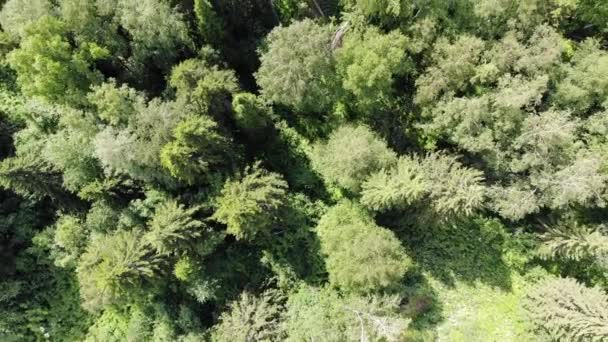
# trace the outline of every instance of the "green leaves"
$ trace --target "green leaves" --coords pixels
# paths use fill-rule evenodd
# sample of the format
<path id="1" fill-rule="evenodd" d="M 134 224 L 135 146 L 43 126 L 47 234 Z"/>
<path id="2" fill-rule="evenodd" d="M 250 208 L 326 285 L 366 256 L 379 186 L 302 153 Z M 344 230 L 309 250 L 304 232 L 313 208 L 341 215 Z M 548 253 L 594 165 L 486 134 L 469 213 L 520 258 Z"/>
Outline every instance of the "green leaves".
<path id="1" fill-rule="evenodd" d="M 393 342 L 400 341 L 409 325 L 410 320 L 404 316 L 400 307 L 400 296 L 382 295 L 358 296 L 354 295 L 342 296 L 328 288 L 315 288 L 307 286 L 302 286 L 287 300 L 287 311 L 285 315 L 285 326 L 287 334 L 287 341 L 325 340 L 330 341 L 382 341 Z"/>
<path id="2" fill-rule="evenodd" d="M 162 259 L 151 251 L 143 237 L 141 230 L 133 230 L 129 231 L 121 230 L 108 235 L 95 235 L 87 247 L 79 262 L 77 272 L 84 306 L 87 310 L 95 312 L 108 305 L 118 304 L 122 299 L 123 303 L 129 296 L 129 289 L 140 287 L 145 279 L 150 280 L 159 272 Z"/>
<path id="3" fill-rule="evenodd" d="M 12 51 L 8 56 L 9 65 L 17 71 L 17 80 L 24 94 L 31 96 L 40 96 L 57 103 L 81 105 L 85 102 L 85 93 L 92 84 L 100 83 L 102 77 L 99 72 L 91 70 L 91 65 L 93 61 L 108 54 L 93 43 L 76 49 L 70 45 L 67 39 L 67 32 L 64 23 L 53 17 L 45 16 L 29 27 L 19 49 Z"/>
<path id="4" fill-rule="evenodd" d="M 341 77 L 343 89 L 350 93 L 352 100 L 359 111 L 366 114 L 388 105 L 392 99 L 394 92 L 393 86 L 397 77 L 406 75 L 412 68 L 411 62 L 406 55 L 407 39 L 397 31 L 393 31 L 387 34 L 382 34 L 378 30 L 370 29 L 360 34 L 348 32 L 344 41 L 343 46 L 336 51 L 336 62 L 338 72 Z"/>
<path id="5" fill-rule="evenodd" d="M 552 339 L 568 341 L 579 340 L 587 340 L 598 341 L 608 338 L 608 298 L 604 291 L 598 288 L 588 288 L 571 278 L 559 278 L 544 281 L 528 294 L 528 302 L 526 307 L 537 326 Z"/>
<path id="6" fill-rule="evenodd" d="M 301 20 L 288 26 L 275 28 L 267 37 L 267 50 L 263 50 L 260 57 L 261 65 L 255 76 L 257 81 L 261 88 L 262 95 L 275 102 L 291 106 L 299 113 L 306 114 L 312 112 L 323 113 L 332 107 L 336 94 L 336 78 L 334 62 L 330 47 L 333 31 L 331 24 L 322 26 L 309 19 Z"/>
<path id="7" fill-rule="evenodd" d="M 589 227 L 575 223 L 567 223 L 549 228 L 547 232 L 541 235 L 542 243 L 538 252 L 541 257 L 546 259 L 553 258 L 563 258 L 578 261 L 585 259 L 599 260 L 601 261 L 608 256 L 608 236 L 605 235 L 605 227 L 601 226 L 597 227 Z"/>
<path id="8" fill-rule="evenodd" d="M 78 262 L 77 271 L 85 308 L 90 311 L 97 311 L 108 306 L 132 301 L 143 291 L 151 289 L 161 275 L 166 272 L 169 264 L 176 262 L 178 257 L 186 253 L 202 251 L 208 249 L 212 251 L 221 239 L 213 235 L 202 222 L 193 217 L 199 208 L 187 208 L 173 200 L 166 200 L 156 205 L 153 215 L 147 223 L 147 228 L 135 227 L 122 228 L 108 233 L 94 233 Z M 206 238 L 199 247 L 193 243 L 201 236 Z"/>
<path id="9" fill-rule="evenodd" d="M 411 266 L 411 261 L 405 252 L 400 242 L 390 230 L 377 226 L 367 212 L 361 206 L 349 201 L 343 201 L 330 209 L 320 220 L 316 229 L 321 245 L 321 251 L 326 257 L 326 267 L 329 274 L 329 280 L 332 285 L 348 292 L 361 293 L 369 293 L 397 287 L 406 270 Z"/>
<path id="10" fill-rule="evenodd" d="M 152 248 L 154 248 L 158 254 L 163 254 L 176 253 L 180 250 L 184 250 L 188 243 L 194 239 L 202 235 L 205 227 L 202 222 L 193 218 L 193 216 L 199 208 L 194 207 L 187 209 L 173 200 L 163 203 L 155 208 L 155 212 L 149 224 L 149 232 L 146 233 L 145 238 Z"/>
<path id="11" fill-rule="evenodd" d="M 396 161 L 396 154 L 387 147 L 385 142 L 379 139 L 368 127 L 360 126 L 344 125 L 333 131 L 326 143 L 316 144 L 310 156 L 314 168 L 321 174 L 328 183 L 337 185 L 352 192 L 359 192 L 362 184 L 369 175 L 384 168 L 393 165 Z"/>
<path id="12" fill-rule="evenodd" d="M 425 158 L 413 157 L 401 157 L 393 169 L 385 169 L 374 174 L 362 185 L 361 200 L 362 204 L 373 210 L 384 211 L 390 209 L 405 209 L 409 205 L 422 203 L 434 212 L 434 217 L 440 221 L 461 216 L 469 216 L 482 206 L 486 191 L 483 183 L 483 173 L 477 170 L 463 166 L 455 157 L 439 154 L 429 154 Z"/>
<path id="13" fill-rule="evenodd" d="M 264 235 L 269 233 L 279 208 L 285 204 L 288 185 L 279 174 L 269 172 L 261 168 L 258 163 L 253 166 L 246 168 L 243 176 L 238 179 L 226 181 L 216 205 L 217 209 L 213 216 L 216 220 L 227 225 L 227 232 L 233 235 L 238 239 L 252 241 L 260 235 Z"/>
<path id="14" fill-rule="evenodd" d="M 217 132 L 217 124 L 211 118 L 204 116 L 192 116 L 179 123 L 173 131 L 173 140 L 164 146 L 160 152 L 160 159 L 161 165 L 169 171 L 171 175 L 189 184 L 193 184 L 200 180 L 209 179 L 209 174 L 215 166 L 230 164 L 229 160 L 226 156 L 230 151 L 231 147 L 229 141 Z"/>
<path id="15" fill-rule="evenodd" d="M 382 211 L 392 209 L 401 209 L 414 203 L 424 196 L 429 185 L 425 179 L 423 172 L 417 159 L 405 156 L 399 159 L 395 167 L 391 169 L 385 169 L 373 174 L 362 184 L 361 199 L 361 203 L 365 206 L 376 211 Z"/>
<path id="16" fill-rule="evenodd" d="M 280 321 L 281 307 L 277 302 L 277 296 L 271 292 L 264 293 L 258 296 L 244 292 L 239 298 L 230 304 L 229 310 L 223 313 L 219 319 L 219 323 L 213 330 L 211 340 L 221 342 L 235 339 L 241 341 L 269 341 L 281 339 L 281 330 Z"/>

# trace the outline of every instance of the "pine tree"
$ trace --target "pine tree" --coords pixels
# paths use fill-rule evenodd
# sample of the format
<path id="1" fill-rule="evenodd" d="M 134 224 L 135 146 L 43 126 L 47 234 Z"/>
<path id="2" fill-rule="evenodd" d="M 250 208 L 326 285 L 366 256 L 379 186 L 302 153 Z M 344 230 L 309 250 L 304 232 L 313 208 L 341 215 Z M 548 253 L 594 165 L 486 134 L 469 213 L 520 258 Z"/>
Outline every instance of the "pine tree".
<path id="1" fill-rule="evenodd" d="M 561 341 L 600 341 L 608 339 L 608 297 L 604 291 L 598 288 L 589 288 L 570 278 L 558 278 L 544 281 L 530 292 L 525 307 L 529 312 L 533 321 L 539 329 L 548 335 L 552 340 Z"/>
<path id="2" fill-rule="evenodd" d="M 282 337 L 280 321 L 282 308 L 275 293 L 271 292 L 264 293 L 259 296 L 244 292 L 239 298 L 230 304 L 229 310 L 223 313 L 220 317 L 218 325 L 214 327 L 211 340 L 221 342 L 230 340 L 247 341 L 271 341 L 278 340 Z"/>
<path id="3" fill-rule="evenodd" d="M 325 257 L 325 261 L 330 283 L 334 286 L 348 292 L 361 293 L 370 293 L 396 287 L 407 270 L 411 265 L 411 259 L 407 256 L 403 247 L 393 232 L 376 224 L 362 206 L 349 201 L 343 201 L 331 208 L 320 220 L 316 229 L 321 245 L 321 250 Z"/>
<path id="4" fill-rule="evenodd" d="M 548 231 L 540 236 L 543 242 L 538 251 L 541 257 L 546 259 L 551 258 L 564 258 L 577 261 L 588 258 L 599 260 L 608 256 L 608 236 L 603 233 L 606 228 L 602 226 L 594 227 L 583 226 L 575 222 L 573 223 L 564 223 L 548 229 Z"/>
<path id="5" fill-rule="evenodd" d="M 24 155 L 7 158 L 0 163 L 0 186 L 14 191 L 23 196 L 37 199 L 41 199 L 47 196 L 55 200 L 63 201 L 72 197 L 62 187 L 61 174 L 48 163 L 40 157 L 29 153 Z"/>
<path id="6" fill-rule="evenodd" d="M 160 256 L 156 255 L 154 251 L 143 237 L 141 231 L 136 230 L 121 230 L 107 235 L 99 234 L 93 236 L 78 264 L 77 273 L 84 307 L 90 311 L 95 312 L 109 305 L 127 302 L 132 289 L 135 292 L 142 290 L 142 286 L 146 280 L 152 280 L 158 273 L 163 260 Z"/>
<path id="7" fill-rule="evenodd" d="M 167 169 L 174 177 L 189 184 L 193 184 L 199 181 L 207 180 L 211 179 L 211 172 L 219 166 L 223 166 L 230 165 L 232 154 L 230 141 L 218 132 L 216 122 L 207 116 L 192 116 L 179 123 L 173 131 L 173 140 L 166 144 L 160 152 L 160 161 L 163 167 Z"/>
<path id="8" fill-rule="evenodd" d="M 321 113 L 330 109 L 334 103 L 339 87 L 336 87 L 337 79 L 334 62 L 330 45 L 334 28 L 330 25 L 320 25 L 309 19 L 292 23 L 286 27 L 277 27 L 268 36 L 268 49 L 263 52 L 260 57 L 261 65 L 255 76 L 257 81 L 261 88 L 261 95 L 274 102 L 291 106 L 298 112 L 304 114 L 312 112 Z"/>
<path id="9" fill-rule="evenodd" d="M 416 202 L 427 194 L 429 186 L 420 166 L 419 159 L 408 157 L 400 157 L 395 168 L 389 169 L 384 169 L 371 175 L 362 186 L 361 199 L 361 203 L 372 210 L 381 211 L 392 209 L 401 209 Z"/>
<path id="10" fill-rule="evenodd" d="M 417 157 L 401 157 L 394 168 L 382 170 L 370 176 L 362 186 L 362 192 L 361 203 L 373 210 L 404 209 L 413 204 L 418 204 L 429 208 L 435 218 L 441 221 L 456 217 L 470 216 L 482 206 L 486 190 L 482 183 L 483 173 L 475 169 L 464 166 L 455 157 L 434 153 L 423 158 Z"/>
<path id="11" fill-rule="evenodd" d="M 143 238 L 155 251 L 158 255 L 179 254 L 183 251 L 200 246 L 194 246 L 194 240 L 202 236 L 211 234 L 204 223 L 193 217 L 200 208 L 196 207 L 188 208 L 174 200 L 170 200 L 161 204 L 155 208 L 154 214 L 149 222 L 149 231 L 145 233 Z M 211 243 L 214 239 L 208 237 L 201 244 Z"/>
<path id="12" fill-rule="evenodd" d="M 217 209 L 213 216 L 216 220 L 227 225 L 227 232 L 233 235 L 238 239 L 253 240 L 256 236 L 268 233 L 280 207 L 286 203 L 287 184 L 279 174 L 269 172 L 261 168 L 258 163 L 251 167 L 247 167 L 242 177 L 238 179 L 230 180 L 225 183 L 220 196 L 217 201 Z"/>
<path id="13" fill-rule="evenodd" d="M 365 126 L 344 125 L 333 131 L 326 143 L 316 143 L 310 156 L 313 166 L 324 178 L 328 183 L 337 185 L 351 192 L 359 192 L 362 184 L 369 175 L 384 168 L 391 167 L 397 160 L 396 155 L 375 133 Z"/>

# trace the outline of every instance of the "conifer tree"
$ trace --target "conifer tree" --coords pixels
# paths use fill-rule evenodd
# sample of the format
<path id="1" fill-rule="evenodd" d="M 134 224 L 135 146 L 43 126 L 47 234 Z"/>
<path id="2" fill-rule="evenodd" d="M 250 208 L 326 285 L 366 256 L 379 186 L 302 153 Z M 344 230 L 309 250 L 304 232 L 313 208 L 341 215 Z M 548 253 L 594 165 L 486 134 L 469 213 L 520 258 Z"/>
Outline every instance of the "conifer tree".
<path id="1" fill-rule="evenodd" d="M 343 201 L 330 209 L 320 220 L 316 229 L 321 245 L 321 251 L 325 255 L 326 267 L 329 274 L 329 280 L 332 285 L 348 292 L 359 293 L 370 293 L 396 287 L 403 276 L 412 263 L 411 259 L 407 256 L 403 247 L 392 231 L 377 225 L 365 210 L 358 204 L 348 201 Z"/>
<path id="2" fill-rule="evenodd" d="M 216 220 L 227 225 L 227 232 L 233 235 L 238 239 L 253 241 L 255 238 L 269 233 L 278 213 L 278 209 L 286 203 L 287 184 L 279 174 L 266 171 L 258 163 L 246 168 L 243 175 L 237 179 L 229 180 L 225 183 L 217 202 L 217 209 L 213 216 Z"/>
<path id="3" fill-rule="evenodd" d="M 585 340 L 598 341 L 608 338 L 608 297 L 603 290 L 596 288 L 589 288 L 570 278 L 558 278 L 544 281 L 529 293 L 526 307 L 538 328 L 554 340 L 563 341 Z"/>

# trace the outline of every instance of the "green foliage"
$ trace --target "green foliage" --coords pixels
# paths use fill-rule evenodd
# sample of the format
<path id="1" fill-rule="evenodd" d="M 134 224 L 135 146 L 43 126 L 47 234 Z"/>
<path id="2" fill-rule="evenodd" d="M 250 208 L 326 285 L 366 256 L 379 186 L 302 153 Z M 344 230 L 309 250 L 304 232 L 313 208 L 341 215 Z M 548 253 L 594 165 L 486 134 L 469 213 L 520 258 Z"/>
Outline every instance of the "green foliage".
<path id="1" fill-rule="evenodd" d="M 205 116 L 191 116 L 178 124 L 173 131 L 173 140 L 167 143 L 160 151 L 160 164 L 169 171 L 171 175 L 189 184 L 193 184 L 200 180 L 210 179 L 210 174 L 215 167 L 230 164 L 230 159 L 231 150 L 230 141 L 217 131 L 217 123 L 210 118 Z"/>
<path id="2" fill-rule="evenodd" d="M 396 287 L 412 263 L 394 233 L 389 230 L 376 225 L 373 220 L 363 208 L 352 202 L 344 201 L 331 208 L 320 220 L 316 230 L 320 240 L 322 253 L 326 256 L 326 263 L 330 284 L 350 292 L 368 293 Z"/>
<path id="3" fill-rule="evenodd" d="M 572 57 L 572 66 L 564 66 L 565 72 L 565 78 L 558 83 L 555 99 L 560 106 L 571 109 L 578 114 L 584 114 L 590 109 L 597 106 L 606 106 L 603 100 L 608 93 L 608 84 L 605 80 L 605 76 L 608 72 L 608 55 L 598 47 L 597 42 L 593 40 L 586 40 L 579 48 Z"/>
<path id="4" fill-rule="evenodd" d="M 369 175 L 376 171 L 392 166 L 396 161 L 396 156 L 377 135 L 365 126 L 358 126 L 344 125 L 333 131 L 326 142 L 315 145 L 310 157 L 314 167 L 324 178 L 328 182 L 339 186 L 354 193 L 360 191 L 361 185 Z"/>
<path id="5" fill-rule="evenodd" d="M 165 1 L 145 0 L 119 0 L 116 7 L 116 17 L 120 24 L 130 35 L 132 54 L 130 58 L 130 64 L 137 69 L 147 66 L 150 62 L 161 70 L 167 71 L 177 58 L 179 51 L 190 45 L 192 41 L 188 35 L 188 28 L 184 20 L 183 15 Z"/>
<path id="6" fill-rule="evenodd" d="M 268 105 L 263 102 L 263 100 L 250 93 L 240 93 L 235 95 L 232 101 L 232 105 L 237 125 L 246 132 L 253 135 L 254 134 L 260 132 L 271 124 L 269 113 L 271 110 Z"/>
<path id="7" fill-rule="evenodd" d="M 40 96 L 59 103 L 80 104 L 84 103 L 85 93 L 90 85 L 100 82 L 102 74 L 91 69 L 91 64 L 97 59 L 107 57 L 108 51 L 93 43 L 81 46 L 76 49 L 70 45 L 64 23 L 52 17 L 46 16 L 27 28 L 25 36 L 18 49 L 12 51 L 8 56 L 9 65 L 17 71 L 17 80 L 24 94 L 31 96 Z"/>
<path id="8" fill-rule="evenodd" d="M 90 323 L 90 317 L 81 309 L 77 283 L 73 274 L 63 269 L 55 267 L 48 248 L 54 237 L 45 231 L 37 233 L 46 219 L 44 215 L 48 215 L 48 209 L 41 205 L 34 206 L 7 192 L 3 192 L 0 213 L 0 253 L 3 259 L 0 271 L 2 295 L 0 297 L 0 339 L 8 341 L 36 341 L 48 339 L 82 340 Z"/>
<path id="9" fill-rule="evenodd" d="M 74 267 L 79 257 L 82 253 L 87 243 L 89 233 L 86 226 L 76 217 L 63 215 L 59 218 L 55 224 L 54 239 L 55 265 L 62 267 Z"/>
<path id="10" fill-rule="evenodd" d="M 578 261 L 591 258 L 592 259 L 601 260 L 608 255 L 608 237 L 602 232 L 606 229 L 602 226 L 598 227 L 589 227 L 578 224 L 575 222 L 570 224 L 562 224 L 552 228 L 549 228 L 547 232 L 541 235 L 542 243 L 539 249 L 539 254 L 544 258 L 564 258 Z"/>
<path id="11" fill-rule="evenodd" d="M 20 39 L 26 36 L 26 30 L 31 23 L 35 22 L 44 16 L 52 14 L 53 6 L 52 2 L 48 0 L 37 0 L 33 1 L 23 0 L 10 0 L 3 2 L 2 9 L 0 13 L 0 23 L 4 32 L 6 32 L 10 35 L 12 39 Z"/>
<path id="12" fill-rule="evenodd" d="M 361 198 L 361 202 L 364 206 L 377 211 L 402 208 L 415 202 L 425 195 L 428 185 L 418 160 L 408 157 L 400 157 L 394 169 L 384 169 L 371 175 L 362 185 Z"/>
<path id="13" fill-rule="evenodd" d="M 279 174 L 269 172 L 261 168 L 258 163 L 246 168 L 244 173 L 239 179 L 229 180 L 225 183 L 216 205 L 217 209 L 214 214 L 214 218 L 220 222 L 227 225 L 227 232 L 239 239 L 252 241 L 260 235 L 268 234 L 276 217 L 277 211 L 284 203 L 288 185 Z"/>
<path id="14" fill-rule="evenodd" d="M 194 13 L 196 17 L 200 34 L 206 42 L 213 43 L 217 42 L 219 37 L 223 34 L 221 21 L 214 9 L 210 0 L 194 0 Z"/>
<path id="15" fill-rule="evenodd" d="M 514 341 L 607 339 L 605 301 L 608 263 L 606 233 L 608 179 L 608 108 L 607 5 L 595 0 L 461 0 L 457 1 L 353 0 L 0 0 L 0 337 L 1 341 L 203 341 L 207 340 L 368 341 Z M 571 280 L 547 280 L 548 273 L 574 278 L 588 289 Z M 526 317 L 522 303 L 526 292 L 531 319 Z M 533 222 L 557 222 L 545 230 Z"/>
<path id="16" fill-rule="evenodd" d="M 98 161 L 94 155 L 94 146 L 91 138 L 98 133 L 98 129 L 95 120 L 92 116 L 82 112 L 67 109 L 61 111 L 61 116 L 59 122 L 59 129 L 56 133 L 49 136 L 46 145 L 42 151 L 46 160 L 63 173 L 63 184 L 65 188 L 73 192 L 77 192 L 94 182 L 102 175 L 102 168 Z"/>
<path id="17" fill-rule="evenodd" d="M 65 199 L 67 196 L 61 185 L 61 175 L 51 165 L 37 156 L 30 154 L 22 156 L 17 156 L 5 159 L 0 163 L 0 186 L 6 189 L 9 189 L 23 196 L 35 199 L 41 199 L 47 196 L 54 199 Z"/>
<path id="18" fill-rule="evenodd" d="M 401 157 L 393 169 L 383 170 L 372 175 L 363 185 L 361 203 L 374 210 L 401 209 L 426 198 L 428 207 L 442 220 L 452 217 L 467 216 L 471 215 L 483 205 L 485 189 L 482 183 L 483 177 L 480 171 L 465 167 L 454 157 L 438 154 L 430 154 L 423 158 Z"/>
<path id="19" fill-rule="evenodd" d="M 219 319 L 219 324 L 214 328 L 211 340 L 221 342 L 235 339 L 239 341 L 265 341 L 276 340 L 281 337 L 281 330 L 280 321 L 281 307 L 277 302 L 276 295 L 270 292 L 263 293 L 259 297 L 245 292 L 237 300 L 230 304 L 229 311 L 224 312 Z"/>
<path id="20" fill-rule="evenodd" d="M 146 242 L 160 254 L 176 253 L 184 247 L 185 243 L 190 242 L 201 235 L 204 225 L 201 221 L 194 219 L 193 216 L 198 209 L 196 207 L 188 209 L 174 201 L 169 201 L 156 207 L 154 215 L 151 220 L 149 230 L 145 235 Z"/>
<path id="21" fill-rule="evenodd" d="M 111 125 L 116 126 L 127 124 L 137 114 L 137 110 L 144 105 L 144 98 L 133 89 L 124 84 L 118 87 L 115 80 L 109 80 L 111 81 L 92 88 L 92 92 L 88 95 L 88 99 L 97 109 L 97 114 L 99 118 Z"/>
<path id="22" fill-rule="evenodd" d="M 94 138 L 95 156 L 99 159 L 106 174 L 124 173 L 137 180 L 153 181 L 171 184 L 170 176 L 161 164 L 161 151 L 172 139 L 174 130 L 187 114 L 180 103 L 172 102 L 163 102 L 158 99 L 154 99 L 146 104 L 137 105 L 141 102 L 136 101 L 137 112 L 126 127 L 105 126 Z"/>
<path id="23" fill-rule="evenodd" d="M 400 298 L 396 296 L 379 295 L 366 297 L 350 296 L 341 298 L 338 293 L 326 288 L 317 288 L 302 286 L 297 292 L 290 297 L 287 303 L 287 311 L 285 315 L 285 329 L 288 336 L 287 341 L 321 340 L 328 341 L 359 341 L 364 340 L 401 341 L 400 337 L 405 333 L 410 321 L 401 314 L 399 306 Z"/>
<path id="24" fill-rule="evenodd" d="M 469 36 L 460 36 L 452 45 L 447 39 L 443 38 L 436 42 L 432 56 L 433 64 L 416 82 L 417 88 L 416 101 L 422 104 L 431 102 L 435 100 L 443 93 L 453 91 L 462 91 L 466 85 L 467 80 L 475 74 L 475 66 L 483 50 L 484 44 L 482 40 L 478 38 Z"/>
<path id="25" fill-rule="evenodd" d="M 511 277 L 511 286 L 507 289 L 481 283 L 475 283 L 469 284 L 458 281 L 454 284 L 444 285 L 432 279 L 430 281 L 436 291 L 444 317 L 437 326 L 436 331 L 437 336 L 433 340 L 444 340 L 461 342 L 472 341 L 483 341 L 487 340 L 516 342 L 521 341 L 544 341 L 543 337 L 536 335 L 532 332 L 534 327 L 522 305 L 525 301 L 526 293 L 532 284 L 523 277 L 513 273 Z"/>
<path id="26" fill-rule="evenodd" d="M 511 288 L 511 275 L 514 269 L 525 271 L 529 262 L 535 255 L 536 242 L 529 234 L 512 234 L 508 232 L 509 228 L 502 224 L 499 220 L 482 217 L 473 217 L 466 220 L 429 225 L 411 221 L 409 217 L 399 217 L 400 222 L 390 222 L 400 226 L 395 228 L 407 252 L 420 268 L 448 286 L 452 286 L 457 280 L 468 284 L 483 283 L 489 286 L 507 289 Z"/>
<path id="27" fill-rule="evenodd" d="M 475 169 L 464 166 L 454 157 L 438 154 L 431 154 L 421 160 L 421 168 L 430 185 L 429 190 L 429 197 L 432 202 L 433 211 L 442 216 L 448 217 L 452 215 L 470 215 L 483 204 L 485 190 L 481 182 L 483 179 L 483 173 Z"/>
<path id="28" fill-rule="evenodd" d="M 601 340 L 606 338 L 608 334 L 606 318 L 608 314 L 606 311 L 608 299 L 604 291 L 598 288 L 589 288 L 570 278 L 558 278 L 544 281 L 528 294 L 528 302 L 526 306 L 531 318 L 539 330 L 545 333 L 552 340 L 568 341 L 577 340 Z"/>
<path id="29" fill-rule="evenodd" d="M 171 72 L 169 83 L 176 90 L 177 96 L 192 104 L 195 109 L 197 114 L 208 114 L 220 118 L 225 110 L 226 105 L 225 102 L 229 101 L 230 95 L 237 92 L 239 88 L 236 77 L 233 71 L 219 68 L 217 65 L 210 65 L 209 62 L 203 59 L 189 59 L 174 67 Z"/>
<path id="30" fill-rule="evenodd" d="M 349 92 L 357 109 L 363 113 L 377 111 L 384 106 L 389 105 L 394 93 L 393 87 L 396 77 L 403 76 L 411 71 L 412 66 L 410 61 L 406 58 L 406 48 L 407 40 L 403 35 L 395 31 L 388 34 L 382 34 L 377 30 L 372 29 L 361 34 L 349 33 L 344 39 L 342 47 L 337 50 L 336 59 L 337 70 L 342 79 L 344 89 Z"/>
<path id="31" fill-rule="evenodd" d="M 312 112 L 322 113 L 330 109 L 335 101 L 337 80 L 334 62 L 330 45 L 333 27 L 329 25 L 320 25 L 309 19 L 292 23 L 286 27 L 279 27 L 273 30 L 267 37 L 268 49 L 262 51 L 260 58 L 261 65 L 255 76 L 257 81 L 261 88 L 262 95 L 274 102 L 292 106 L 298 113 L 305 114 Z"/>
<path id="32" fill-rule="evenodd" d="M 95 312 L 109 305 L 123 303 L 128 299 L 129 289 L 141 287 L 144 281 L 154 278 L 158 271 L 162 260 L 154 253 L 143 237 L 141 231 L 136 230 L 128 231 L 121 230 L 108 235 L 93 235 L 86 249 L 79 262 L 77 272 L 80 285 L 80 289 L 84 307 L 91 312 Z"/>

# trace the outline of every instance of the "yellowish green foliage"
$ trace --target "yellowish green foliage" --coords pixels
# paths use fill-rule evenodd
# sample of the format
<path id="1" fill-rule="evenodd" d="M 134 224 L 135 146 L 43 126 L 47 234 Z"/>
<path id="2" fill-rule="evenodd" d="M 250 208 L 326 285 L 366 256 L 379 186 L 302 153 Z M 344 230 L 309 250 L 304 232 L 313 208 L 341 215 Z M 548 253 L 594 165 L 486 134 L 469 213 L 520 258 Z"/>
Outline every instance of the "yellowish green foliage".
<path id="1" fill-rule="evenodd" d="M 314 167 L 324 178 L 328 182 L 339 186 L 354 193 L 360 191 L 361 185 L 369 175 L 384 168 L 392 166 L 396 161 L 396 154 L 387 147 L 386 143 L 367 127 L 361 126 L 344 125 L 333 131 L 326 142 L 316 144 L 310 156 Z"/>
<path id="2" fill-rule="evenodd" d="M 325 256 L 326 267 L 329 274 L 329 280 L 332 285 L 347 292 L 360 293 L 370 293 L 398 287 L 400 281 L 412 263 L 411 259 L 407 256 L 403 247 L 393 232 L 377 225 L 363 207 L 350 201 L 343 201 L 331 208 L 320 220 L 316 230 L 320 240 L 322 252 Z"/>
<path id="3" fill-rule="evenodd" d="M 330 109 L 336 96 L 336 83 L 335 64 L 330 46 L 334 26 L 328 25 L 320 25 L 309 19 L 305 19 L 285 27 L 279 27 L 273 30 L 267 37 L 268 48 L 261 51 L 261 65 L 255 76 L 257 81 L 261 88 L 262 95 L 275 102 L 291 106 L 301 114 L 312 114 L 309 112 L 322 112 Z"/>
<path id="4" fill-rule="evenodd" d="M 590 288 L 583 285 L 571 278 L 553 278 L 542 282 L 532 291 L 528 295 L 528 301 L 526 307 L 532 320 L 540 331 L 544 333 L 552 340 L 562 341 L 585 340 L 595 340 L 600 341 L 608 337 L 608 296 L 601 288 Z"/>
<path id="5" fill-rule="evenodd" d="M 269 233 L 276 218 L 278 209 L 285 204 L 288 185 L 279 174 L 273 173 L 261 168 L 258 163 L 251 167 L 247 167 L 243 175 L 237 179 L 229 180 L 225 183 L 217 203 L 217 209 L 214 214 L 214 218 L 227 225 L 227 232 L 233 235 L 238 239 L 253 241 L 256 237 L 265 235 Z"/>

